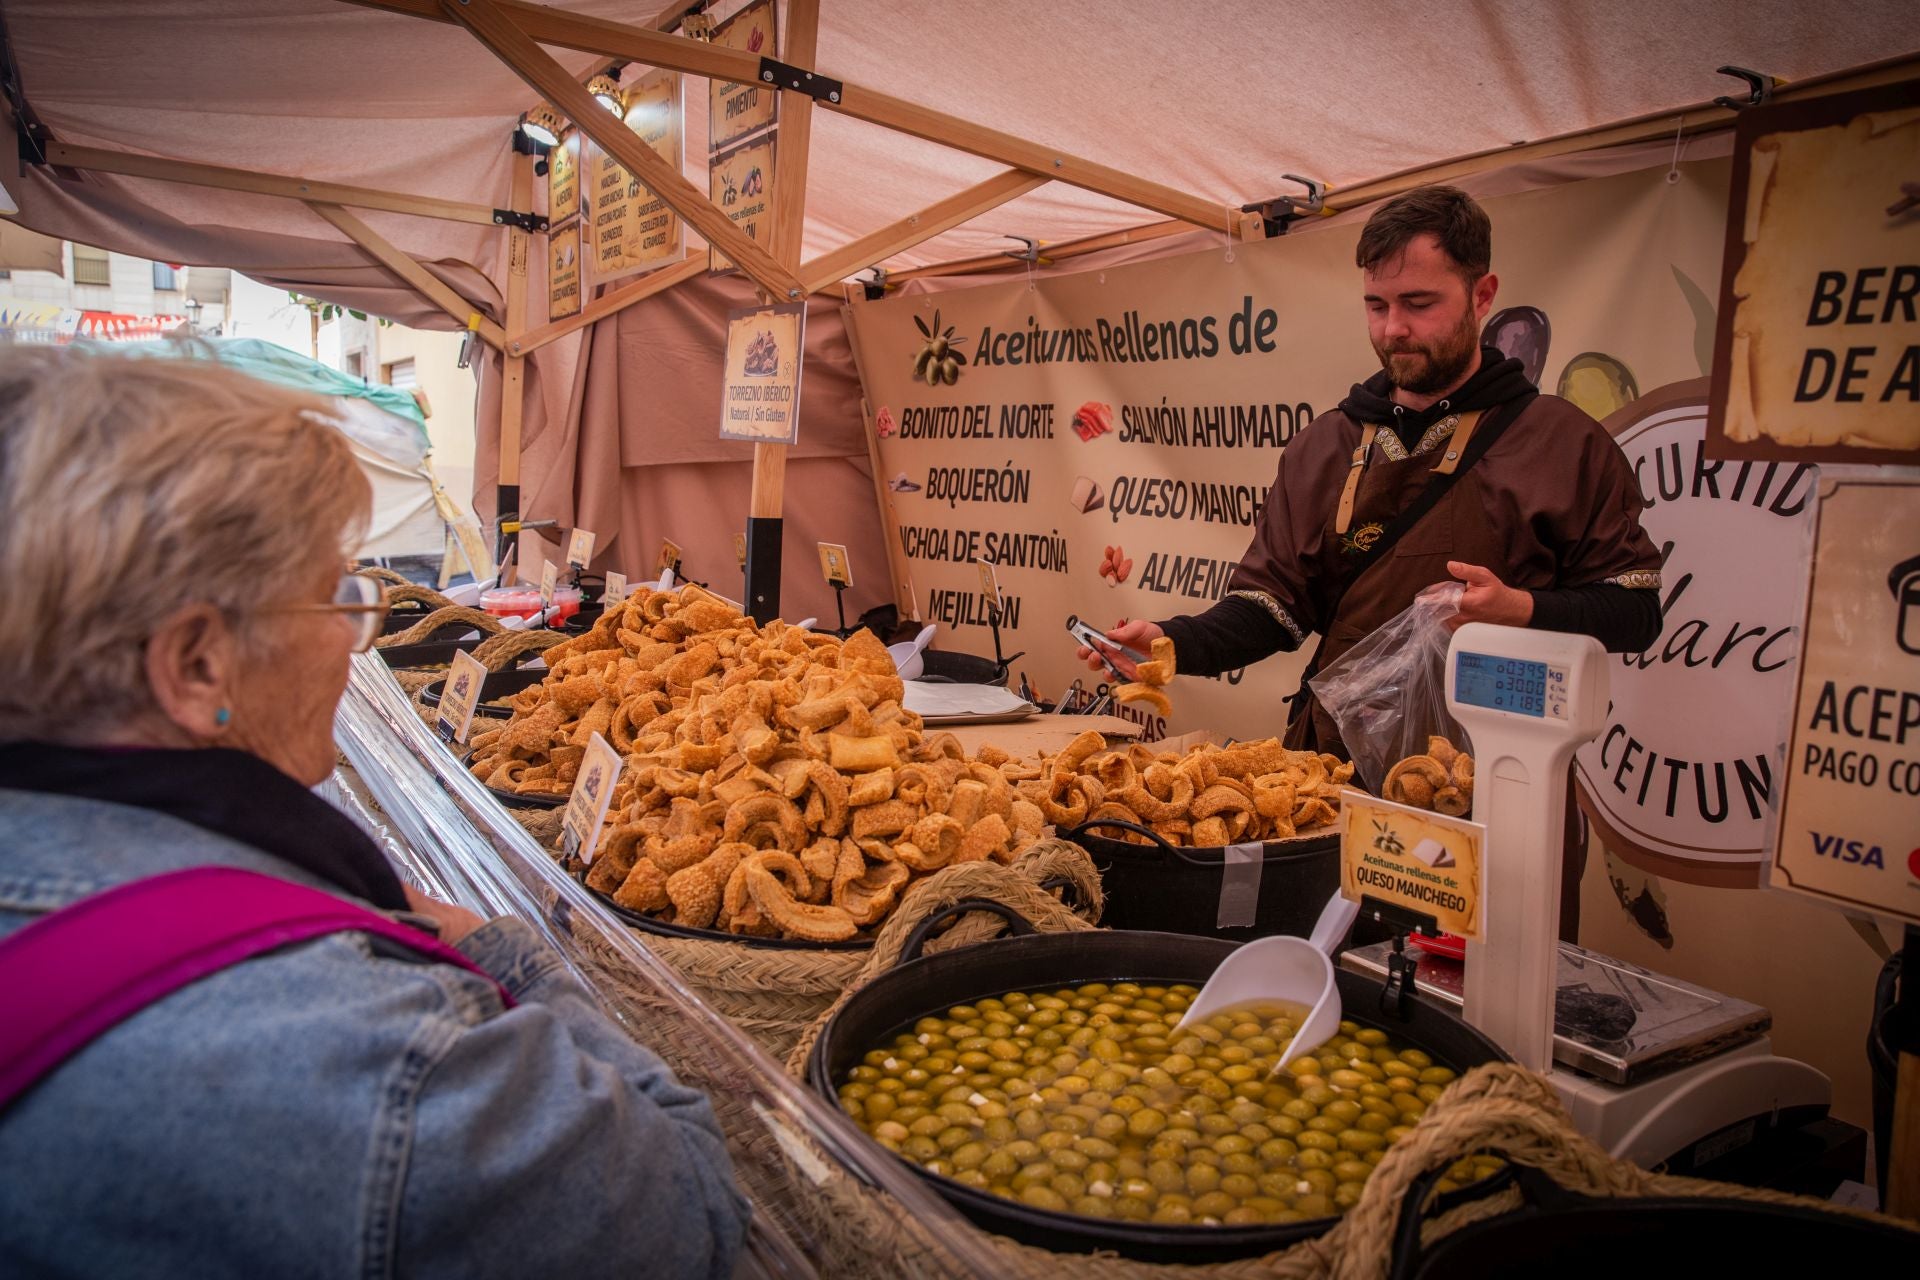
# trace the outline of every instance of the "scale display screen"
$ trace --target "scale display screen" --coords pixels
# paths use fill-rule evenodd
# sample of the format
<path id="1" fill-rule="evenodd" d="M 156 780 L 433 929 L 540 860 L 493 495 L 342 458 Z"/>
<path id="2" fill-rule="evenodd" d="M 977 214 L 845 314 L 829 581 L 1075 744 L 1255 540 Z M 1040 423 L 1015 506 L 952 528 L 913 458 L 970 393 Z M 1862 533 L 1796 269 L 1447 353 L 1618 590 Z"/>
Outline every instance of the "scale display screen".
<path id="1" fill-rule="evenodd" d="M 1546 663 L 1461 651 L 1456 655 L 1455 696 L 1458 703 L 1542 718 L 1546 717 L 1549 668 Z"/>

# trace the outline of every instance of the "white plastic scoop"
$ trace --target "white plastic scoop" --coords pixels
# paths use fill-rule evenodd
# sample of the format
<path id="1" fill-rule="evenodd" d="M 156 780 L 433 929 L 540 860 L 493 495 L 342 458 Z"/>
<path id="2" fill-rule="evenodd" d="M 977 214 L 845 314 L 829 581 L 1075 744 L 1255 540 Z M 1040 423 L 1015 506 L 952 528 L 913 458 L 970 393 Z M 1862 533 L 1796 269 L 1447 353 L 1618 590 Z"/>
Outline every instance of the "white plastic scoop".
<path id="1" fill-rule="evenodd" d="M 1229 1009 L 1264 1003 L 1283 1002 L 1310 1010 L 1283 1055 L 1285 1061 L 1293 1061 L 1330 1040 L 1338 1029 L 1342 1008 L 1330 952 L 1345 936 L 1360 908 L 1336 892 L 1325 905 L 1309 939 L 1281 935 L 1257 940 L 1239 947 L 1215 970 L 1180 1020 L 1179 1028 Z"/>
<path id="2" fill-rule="evenodd" d="M 937 624 L 930 623 L 925 626 L 912 641 L 903 641 L 888 646 L 889 653 L 893 660 L 900 678 L 904 680 L 917 680 L 924 672 L 924 663 L 921 656 L 937 630 Z"/>

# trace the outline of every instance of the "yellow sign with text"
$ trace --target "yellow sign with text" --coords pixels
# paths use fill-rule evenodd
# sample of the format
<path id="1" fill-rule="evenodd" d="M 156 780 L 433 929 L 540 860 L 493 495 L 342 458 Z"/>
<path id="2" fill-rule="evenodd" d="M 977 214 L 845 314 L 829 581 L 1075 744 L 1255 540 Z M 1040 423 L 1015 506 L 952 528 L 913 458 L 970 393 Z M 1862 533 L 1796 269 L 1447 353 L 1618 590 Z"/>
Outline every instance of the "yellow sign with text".
<path id="1" fill-rule="evenodd" d="M 682 225 L 677 213 L 609 154 L 594 147 L 590 197 L 592 219 L 590 246 L 585 256 L 593 263 L 592 280 L 595 284 L 676 261 L 684 256 Z M 626 96 L 625 124 L 677 172 L 682 168 L 681 80 L 678 74 L 657 71 L 639 79 Z"/>
<path id="2" fill-rule="evenodd" d="M 573 129 L 548 154 L 548 218 L 550 224 L 558 224 L 580 213 L 580 158 L 583 134 Z"/>
<path id="3" fill-rule="evenodd" d="M 548 236 L 549 267 L 548 271 L 549 321 L 557 321 L 578 314 L 583 305 L 580 219 L 576 219 L 564 225 L 553 227 Z"/>
<path id="4" fill-rule="evenodd" d="M 730 150 L 716 154 L 710 159 L 710 192 L 712 200 L 741 231 L 764 247 L 770 244 L 773 218 L 772 182 L 774 174 L 775 134 L 769 133 Z M 710 271 L 715 274 L 737 270 L 735 264 L 716 249 L 710 249 Z"/>
<path id="5" fill-rule="evenodd" d="M 715 78 L 709 81 L 710 102 L 708 128 L 710 150 L 718 150 L 775 122 L 779 93 L 774 87 L 755 80 L 736 82 Z M 771 0 L 759 0 L 714 27 L 710 38 L 712 45 L 767 58 L 777 57 L 777 20 Z"/>
<path id="6" fill-rule="evenodd" d="M 1441 930 L 1467 938 L 1478 938 L 1481 928 L 1485 832 L 1484 825 L 1386 801 L 1350 788 L 1341 795 L 1341 892 L 1353 902 L 1366 896 L 1434 918 Z"/>

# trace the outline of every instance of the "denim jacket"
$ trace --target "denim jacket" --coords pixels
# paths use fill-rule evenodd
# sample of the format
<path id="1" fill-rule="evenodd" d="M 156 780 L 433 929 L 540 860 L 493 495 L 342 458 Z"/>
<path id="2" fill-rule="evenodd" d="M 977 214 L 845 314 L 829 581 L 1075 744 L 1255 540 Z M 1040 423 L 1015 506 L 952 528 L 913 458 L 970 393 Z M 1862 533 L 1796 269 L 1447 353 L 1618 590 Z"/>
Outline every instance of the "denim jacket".
<path id="1" fill-rule="evenodd" d="M 188 986 L 117 1025 L 0 1113 L 0 1273 L 8 1276 L 279 1277 L 724 1277 L 730 1274 L 748 1217 L 708 1102 L 618 1029 L 523 922 L 500 918 L 457 945 L 515 996 L 511 1011 L 479 976 L 403 954 L 362 934 L 334 934 L 252 959 Z M 243 867 L 335 893 L 336 889 L 266 854 L 163 814 L 111 803 L 0 789 L 0 936 L 97 890 L 196 864 Z"/>

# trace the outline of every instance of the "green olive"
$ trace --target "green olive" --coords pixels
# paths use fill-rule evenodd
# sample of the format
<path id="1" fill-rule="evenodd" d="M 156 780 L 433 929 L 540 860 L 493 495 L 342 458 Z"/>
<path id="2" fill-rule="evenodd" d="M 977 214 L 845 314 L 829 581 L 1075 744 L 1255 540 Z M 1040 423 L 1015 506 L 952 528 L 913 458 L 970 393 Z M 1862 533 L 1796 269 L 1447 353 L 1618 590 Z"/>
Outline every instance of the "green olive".
<path id="1" fill-rule="evenodd" d="M 912 1030 L 865 1054 L 839 1083 L 840 1106 L 878 1142 L 931 1172 L 1049 1211 L 1137 1221 L 1250 1224 L 1298 1221 L 1351 1209 L 1375 1166 L 1455 1078 L 1454 1072 L 1379 1030 L 1349 1020 L 1313 1056 L 1284 1057 L 1305 1010 L 1250 1007 L 1222 1012 L 1196 1025 L 1173 1029 L 1196 993 L 1192 986 L 1121 982 L 984 998 L 917 1020 Z M 1447 1186 L 1467 1186 L 1502 1166 L 1498 1157 L 1475 1155 L 1445 1171 Z"/>

